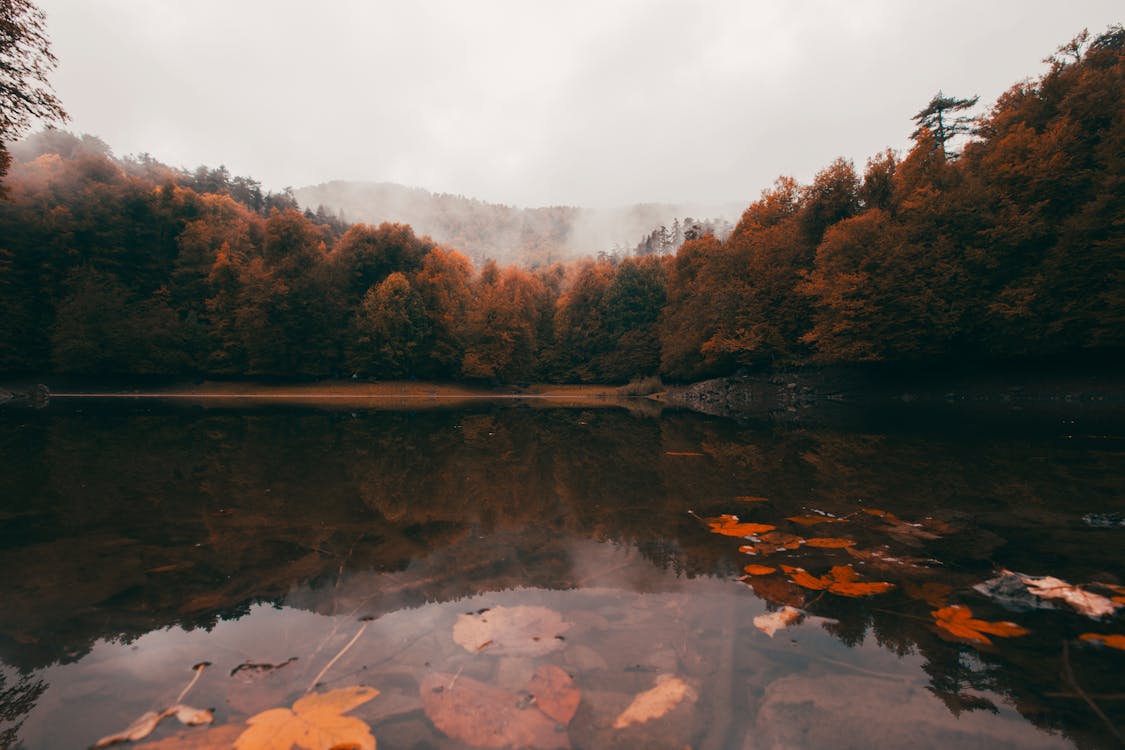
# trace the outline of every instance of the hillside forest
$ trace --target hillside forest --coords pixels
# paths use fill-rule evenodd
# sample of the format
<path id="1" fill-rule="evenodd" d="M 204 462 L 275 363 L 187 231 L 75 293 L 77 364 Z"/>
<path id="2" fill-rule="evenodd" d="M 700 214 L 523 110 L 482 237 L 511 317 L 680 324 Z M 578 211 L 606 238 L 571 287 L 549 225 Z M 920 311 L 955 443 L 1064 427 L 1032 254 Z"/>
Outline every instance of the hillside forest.
<path id="1" fill-rule="evenodd" d="M 0 204 L 0 372 L 231 377 L 332 377 L 462 379 L 496 382 L 622 382 L 655 374 L 679 382 L 755 368 L 878 362 L 901 366 L 953 361 L 983 363 L 1113 355 L 1125 349 L 1125 30 L 1116 25 L 1100 35 L 1081 35 L 1049 58 L 1043 75 L 1015 84 L 981 115 L 969 119 L 968 100 L 937 94 L 917 116 L 910 150 L 874 154 L 861 169 L 843 157 L 827 165 L 807 185 L 782 176 L 750 205 L 725 239 L 694 225 L 635 254 L 531 266 L 479 264 L 401 224 L 347 224 L 325 211 L 301 211 L 291 193 L 265 193 L 257 182 L 217 169 L 179 170 L 144 157 L 115 158 L 100 140 L 48 129 L 14 146 Z"/>

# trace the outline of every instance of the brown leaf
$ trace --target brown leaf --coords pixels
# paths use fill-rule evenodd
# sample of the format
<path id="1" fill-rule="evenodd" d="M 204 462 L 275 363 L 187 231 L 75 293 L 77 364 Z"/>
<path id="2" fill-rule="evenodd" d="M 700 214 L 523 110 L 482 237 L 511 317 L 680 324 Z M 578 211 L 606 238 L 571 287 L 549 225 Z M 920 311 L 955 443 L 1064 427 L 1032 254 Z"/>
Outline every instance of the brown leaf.
<path id="1" fill-rule="evenodd" d="M 804 542 L 805 546 L 817 548 L 844 548 L 853 546 L 857 543 L 852 540 L 843 538 L 821 537 L 807 538 Z"/>
<path id="2" fill-rule="evenodd" d="M 613 728 L 620 729 L 659 718 L 673 709 L 686 698 L 694 700 L 694 693 L 688 685 L 675 675 L 662 675 L 657 678 L 657 684 L 649 690 L 637 695 L 630 704 L 614 721 Z"/>
<path id="3" fill-rule="evenodd" d="M 1087 633 L 1079 636 L 1081 640 L 1089 642 L 1099 642 L 1109 647 L 1121 650 L 1125 650 L 1125 635 L 1120 635 L 1116 634 L 1110 635 Z"/>
<path id="4" fill-rule="evenodd" d="M 553 665 L 541 665 L 536 670 L 527 688 L 535 699 L 535 705 L 547 716 L 564 725 L 569 724 L 578 708 L 581 696 L 570 675 L 562 669 Z"/>
<path id="5" fill-rule="evenodd" d="M 352 686 L 321 693 L 312 693 L 297 700 L 291 708 L 275 708 L 255 715 L 247 721 L 248 727 L 238 738 L 234 746 L 236 750 L 290 750 L 294 747 L 304 750 L 320 750 L 342 746 L 364 750 L 375 750 L 376 742 L 367 724 L 359 719 L 344 714 L 377 696 L 379 691 L 369 687 Z"/>
<path id="6" fill-rule="evenodd" d="M 858 597 L 884 593 L 892 588 L 894 584 L 887 582 L 866 582 L 858 581 L 858 573 L 850 566 L 833 566 L 827 574 L 818 578 L 813 576 L 803 569 L 782 565 L 782 569 L 788 574 L 793 582 L 805 588 L 816 590 L 826 590 L 834 594 L 850 597 Z"/>
<path id="7" fill-rule="evenodd" d="M 802 620 L 802 614 L 800 610 L 787 606 L 777 611 L 757 616 L 753 620 L 754 626 L 772 638 L 777 631 Z"/>
<path id="8" fill-rule="evenodd" d="M 740 523 L 738 516 L 726 514 L 713 518 L 704 519 L 713 533 L 736 537 L 744 537 L 772 531 L 777 527 L 768 524 L 746 523 Z"/>
<path id="9" fill-rule="evenodd" d="M 752 544 L 740 546 L 739 551 L 745 554 L 761 556 L 765 556 L 786 550 L 797 549 L 804 541 L 801 537 L 783 532 L 772 531 L 757 536 L 758 541 Z"/>
<path id="10" fill-rule="evenodd" d="M 953 588 L 949 585 L 931 581 L 920 584 L 912 582 L 903 583 L 903 591 L 910 598 L 923 601 L 931 606 L 940 608 L 946 606 L 948 596 L 953 593 Z"/>
<path id="11" fill-rule="evenodd" d="M 800 525 L 809 526 L 824 523 L 832 523 L 843 522 L 843 519 L 827 516 L 813 514 L 807 515 L 787 517 L 787 520 Z"/>
<path id="12" fill-rule="evenodd" d="M 1003 637 L 1012 637 L 1026 635 L 1029 631 L 1011 622 L 990 622 L 972 618 L 971 609 L 962 605 L 951 605 L 932 612 L 939 630 L 939 635 L 943 631 L 957 639 L 976 643 L 991 644 L 991 640 L 984 633 Z"/>
<path id="13" fill-rule="evenodd" d="M 177 704 L 160 712 L 150 711 L 146 712 L 123 731 L 100 739 L 94 744 L 92 748 L 101 748 L 116 743 L 128 741 L 136 741 L 148 737 L 163 719 L 170 716 L 175 716 L 180 723 L 190 726 L 213 722 L 213 716 L 211 711 L 198 709 L 182 704 Z"/>
<path id="14" fill-rule="evenodd" d="M 473 614 L 461 614 L 454 626 L 453 639 L 470 653 L 486 652 L 490 654 L 518 656 L 540 656 L 562 648 L 564 644 L 561 635 L 571 627 L 556 611 L 544 607 L 519 605 L 512 607 L 497 607 Z"/>
<path id="15" fill-rule="evenodd" d="M 558 724 L 532 703 L 522 701 L 516 694 L 464 677 L 442 673 L 427 675 L 421 682 L 420 693 L 425 713 L 437 728 L 452 738 L 477 747 L 550 748 L 570 748 L 569 734 L 556 731 Z"/>
<path id="16" fill-rule="evenodd" d="M 753 503 L 768 502 L 768 498 L 764 497 L 744 495 L 745 496 L 736 496 L 735 499 L 736 501 L 748 503 Z"/>
<path id="17" fill-rule="evenodd" d="M 205 730 L 185 730 L 171 736 L 158 741 L 148 742 L 134 746 L 134 750 L 230 750 L 239 736 L 245 729 L 245 724 L 228 724 L 218 727 L 212 727 Z"/>
<path id="18" fill-rule="evenodd" d="M 750 587 L 759 598 L 776 604 L 800 607 L 805 602 L 805 595 L 802 589 L 798 587 L 786 578 L 778 576 L 767 576 L 763 577 L 750 577 L 743 580 Z"/>

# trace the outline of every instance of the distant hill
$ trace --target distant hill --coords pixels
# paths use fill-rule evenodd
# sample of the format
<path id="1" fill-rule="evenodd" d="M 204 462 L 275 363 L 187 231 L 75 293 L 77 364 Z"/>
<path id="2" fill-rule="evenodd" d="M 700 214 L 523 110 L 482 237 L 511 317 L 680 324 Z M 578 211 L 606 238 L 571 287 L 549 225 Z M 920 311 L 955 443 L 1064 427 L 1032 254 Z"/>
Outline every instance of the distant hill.
<path id="1" fill-rule="evenodd" d="M 393 222 L 410 224 L 418 234 L 428 235 L 440 243 L 462 251 L 478 263 L 490 257 L 501 264 L 516 263 L 532 267 L 583 255 L 595 255 L 600 252 L 628 254 L 660 225 L 670 229 L 675 221 L 689 225 L 684 219 L 708 220 L 720 227 L 737 220 L 748 203 L 705 204 L 640 204 L 608 209 L 596 209 L 568 206 L 526 208 L 490 203 L 457 195 L 435 193 L 392 183 L 335 181 L 293 190 L 293 194 L 302 207 L 315 211 L 322 207 L 348 221 L 370 223 Z"/>

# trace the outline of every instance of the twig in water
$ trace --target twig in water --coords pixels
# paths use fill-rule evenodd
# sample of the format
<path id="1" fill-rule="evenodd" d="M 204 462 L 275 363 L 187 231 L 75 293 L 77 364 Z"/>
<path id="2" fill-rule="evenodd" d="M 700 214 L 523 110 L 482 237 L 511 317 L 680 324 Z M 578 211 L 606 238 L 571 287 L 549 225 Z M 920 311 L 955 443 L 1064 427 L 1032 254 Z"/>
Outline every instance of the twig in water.
<path id="1" fill-rule="evenodd" d="M 1068 642 L 1063 640 L 1063 677 L 1066 682 L 1102 721 L 1119 742 L 1125 743 L 1125 738 L 1087 693 L 1077 684 L 1070 660 Z"/>
<path id="2" fill-rule="evenodd" d="M 330 669 L 355 643 L 367 628 L 369 621 L 364 621 L 360 628 L 350 641 L 337 653 L 313 679 L 305 690 L 305 694 L 309 692 L 319 683 L 321 679 Z"/>
<path id="3" fill-rule="evenodd" d="M 174 704 L 180 704 L 188 693 L 194 686 L 200 677 L 204 669 L 208 666 L 210 666 L 210 662 L 203 661 L 193 666 L 194 676 L 180 693 L 174 702 Z"/>
<path id="4" fill-rule="evenodd" d="M 451 691 L 463 670 L 465 665 L 463 663 L 462 665 L 452 679 L 446 689 Z"/>

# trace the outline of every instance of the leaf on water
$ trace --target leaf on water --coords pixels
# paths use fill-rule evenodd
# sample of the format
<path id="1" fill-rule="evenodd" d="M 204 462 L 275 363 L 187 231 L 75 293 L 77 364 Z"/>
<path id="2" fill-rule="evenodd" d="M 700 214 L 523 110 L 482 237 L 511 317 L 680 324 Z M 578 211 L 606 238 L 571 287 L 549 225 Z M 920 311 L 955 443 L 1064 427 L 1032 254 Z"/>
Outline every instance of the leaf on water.
<path id="1" fill-rule="evenodd" d="M 932 612 L 941 635 L 952 635 L 954 639 L 990 645 L 991 641 L 985 634 L 1003 637 L 1013 637 L 1025 635 L 1031 632 L 1014 623 L 1008 622 L 991 622 L 972 618 L 972 612 L 968 607 L 961 605 L 951 605 Z"/>
<path id="2" fill-rule="evenodd" d="M 152 711 L 146 712 L 123 731 L 101 738 L 94 744 L 92 748 L 101 748 L 115 743 L 140 740 L 149 736 L 163 719 L 170 716 L 174 716 L 183 724 L 191 726 L 213 722 L 213 713 L 209 710 L 198 709 L 182 704 L 177 704 L 160 712 Z"/>
<path id="3" fill-rule="evenodd" d="M 752 564 L 748 564 L 743 569 L 748 575 L 755 576 L 769 575 L 776 572 L 777 568 L 762 565 Z"/>
<path id="4" fill-rule="evenodd" d="M 915 569 L 928 568 L 940 565 L 939 561 L 903 555 L 893 554 L 888 547 L 884 546 L 869 550 L 865 550 L 850 547 L 845 550 L 851 557 L 871 568 L 891 572 L 899 572 L 905 569 Z"/>
<path id="5" fill-rule="evenodd" d="M 948 596 L 953 593 L 953 588 L 946 584 L 935 582 L 927 582 L 920 584 L 912 582 L 907 582 L 903 584 L 903 592 L 910 598 L 923 601 L 931 606 L 940 608 L 946 606 Z"/>
<path id="6" fill-rule="evenodd" d="M 134 750 L 230 750 L 246 726 L 239 724 L 228 724 L 218 727 L 212 727 L 205 730 L 186 730 L 158 741 L 147 742 L 134 746 Z"/>
<path id="7" fill-rule="evenodd" d="M 797 549 L 804 541 L 801 537 L 783 532 L 772 531 L 756 536 L 757 541 L 753 544 L 740 546 L 739 551 L 745 554 L 764 556 L 787 550 Z"/>
<path id="8" fill-rule="evenodd" d="M 772 531 L 777 527 L 768 524 L 746 523 L 740 523 L 737 515 L 724 514 L 717 517 L 704 519 L 711 531 L 718 534 L 736 537 L 744 537 Z"/>
<path id="9" fill-rule="evenodd" d="M 527 688 L 535 700 L 535 705 L 547 716 L 564 725 L 569 723 L 577 711 L 581 698 L 580 691 L 574 685 L 572 677 L 565 670 L 553 665 L 541 665 L 536 670 Z"/>
<path id="10" fill-rule="evenodd" d="M 843 538 L 821 537 L 807 538 L 804 541 L 805 546 L 817 548 L 844 548 L 853 546 L 857 543 L 853 540 Z"/>
<path id="11" fill-rule="evenodd" d="M 893 588 L 894 584 L 887 582 L 866 582 L 858 580 L 858 573 L 850 566 L 833 566 L 828 573 L 820 577 L 813 576 L 803 569 L 782 565 L 782 569 L 789 575 L 791 580 L 798 585 L 813 590 L 826 590 L 831 593 L 849 597 L 859 597 L 884 593 Z"/>
<path id="12" fill-rule="evenodd" d="M 1125 635 L 1120 635 L 1116 634 L 1110 635 L 1087 633 L 1079 636 L 1082 641 L 1091 642 L 1096 642 L 1115 649 L 1125 650 Z"/>
<path id="13" fill-rule="evenodd" d="M 673 675 L 666 674 L 658 676 L 656 685 L 649 690 L 637 695 L 630 704 L 614 721 L 613 728 L 622 729 L 635 724 L 641 724 L 660 717 L 672 710 L 685 699 L 694 700 L 694 692 L 683 680 Z"/>
<path id="14" fill-rule="evenodd" d="M 426 715 L 437 728 L 453 739 L 478 747 L 505 747 L 550 749 L 570 747 L 569 735 L 564 731 L 557 731 L 559 724 L 532 703 L 521 699 L 514 693 L 487 685 L 472 679 L 451 674 L 435 673 L 425 677 L 421 682 L 420 695 Z"/>
<path id="15" fill-rule="evenodd" d="M 759 496 L 742 495 L 744 496 L 736 496 L 734 499 L 739 502 L 752 503 L 768 502 L 768 498 Z"/>
<path id="16" fill-rule="evenodd" d="M 832 523 L 843 522 L 843 519 L 827 516 L 813 514 L 811 515 L 806 515 L 787 517 L 787 520 L 800 525 L 809 526 L 824 523 Z"/>
<path id="17" fill-rule="evenodd" d="M 803 590 L 784 577 L 776 576 L 766 576 L 764 577 L 747 577 L 742 580 L 754 591 L 759 598 L 776 604 L 788 606 L 802 606 L 806 598 Z"/>
<path id="18" fill-rule="evenodd" d="M 518 656 L 541 656 L 562 648 L 565 644 L 561 636 L 571 627 L 556 611 L 540 606 L 495 607 L 478 613 L 460 615 L 453 629 L 453 639 L 470 653 L 486 652 L 490 654 Z"/>
<path id="19" fill-rule="evenodd" d="M 1082 614 L 1094 618 L 1101 618 L 1109 616 L 1121 605 L 1106 597 L 1086 591 L 1078 586 L 1072 585 L 1060 579 L 1049 576 L 1039 578 L 1017 574 L 1032 594 L 1043 599 L 1059 599 L 1065 601 Z"/>
<path id="20" fill-rule="evenodd" d="M 235 742 L 235 750 L 290 750 L 295 747 L 302 750 L 320 750 L 342 746 L 362 750 L 375 750 L 376 742 L 367 724 L 358 718 L 343 715 L 349 711 L 371 700 L 379 694 L 378 689 L 362 686 L 352 686 L 321 693 L 312 693 L 297 700 L 291 708 L 275 708 L 255 715 L 247 721 L 248 727 Z"/>
<path id="21" fill-rule="evenodd" d="M 801 611 L 790 606 L 787 606 L 777 611 L 757 616 L 753 620 L 754 626 L 772 638 L 777 630 L 783 629 L 801 620 L 803 615 Z"/>

